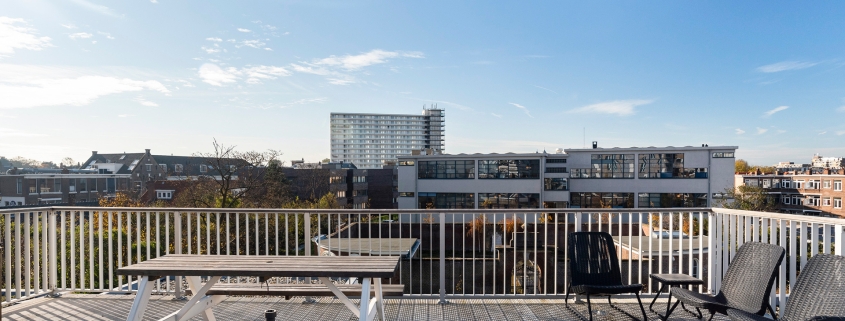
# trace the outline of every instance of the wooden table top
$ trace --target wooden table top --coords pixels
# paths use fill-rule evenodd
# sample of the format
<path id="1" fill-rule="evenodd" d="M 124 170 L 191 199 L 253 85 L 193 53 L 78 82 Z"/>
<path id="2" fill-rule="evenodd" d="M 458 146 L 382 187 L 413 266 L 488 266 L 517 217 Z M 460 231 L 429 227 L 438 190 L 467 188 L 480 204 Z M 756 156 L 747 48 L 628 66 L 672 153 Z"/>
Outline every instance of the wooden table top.
<path id="1" fill-rule="evenodd" d="M 164 256 L 117 269 L 117 274 L 124 275 L 136 275 L 159 276 L 175 275 L 186 276 L 253 276 L 276 277 L 360 277 L 389 278 L 394 276 L 398 268 L 399 256 L 393 256 L 253 256 L 200 255 L 169 254 Z"/>

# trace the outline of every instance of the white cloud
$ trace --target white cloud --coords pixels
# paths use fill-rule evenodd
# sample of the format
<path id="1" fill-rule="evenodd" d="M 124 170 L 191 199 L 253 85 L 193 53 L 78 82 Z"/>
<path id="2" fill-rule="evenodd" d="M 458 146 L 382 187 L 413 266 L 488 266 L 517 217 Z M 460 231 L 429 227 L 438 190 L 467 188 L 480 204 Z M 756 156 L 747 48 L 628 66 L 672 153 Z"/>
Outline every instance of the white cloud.
<path id="1" fill-rule="evenodd" d="M 845 130 L 841 131 L 837 131 L 836 134 L 836 135 L 840 136 L 845 135 Z"/>
<path id="2" fill-rule="evenodd" d="M 157 103 L 145 100 L 143 97 L 138 97 L 135 101 L 144 106 L 153 107 L 158 107 L 159 105 Z"/>
<path id="3" fill-rule="evenodd" d="M 200 48 L 205 51 L 209 54 L 217 53 L 221 51 L 220 49 L 212 47 L 206 47 L 204 46 Z"/>
<path id="4" fill-rule="evenodd" d="M 247 33 L 251 32 L 251 30 L 243 28 L 237 28 L 237 31 L 245 33 Z"/>
<path id="5" fill-rule="evenodd" d="M 314 61 L 313 63 L 317 65 L 336 66 L 348 70 L 355 70 L 372 65 L 385 63 L 388 59 L 400 57 L 413 58 L 422 58 L 425 56 L 420 52 L 405 52 L 387 51 L 376 49 L 369 52 L 357 55 L 332 56 Z"/>
<path id="6" fill-rule="evenodd" d="M 246 40 L 241 42 L 241 45 L 235 46 L 239 48 L 245 46 L 255 48 L 261 48 L 263 47 L 267 44 L 259 40 Z"/>
<path id="7" fill-rule="evenodd" d="M 329 75 L 331 72 L 325 69 L 319 67 L 315 68 L 310 66 L 304 66 L 296 64 L 291 64 L 291 66 L 295 72 L 305 73 L 317 75 Z"/>
<path id="8" fill-rule="evenodd" d="M 615 100 L 617 101 L 612 101 L 593 104 L 581 107 L 570 111 L 574 113 L 591 113 L 610 114 L 620 116 L 627 116 L 632 115 L 636 112 L 635 108 L 642 105 L 652 104 L 653 100 Z"/>
<path id="9" fill-rule="evenodd" d="M 0 17 L 0 58 L 14 54 L 16 49 L 24 49 L 37 51 L 50 46 L 51 37 L 38 37 L 34 29 L 24 26 L 18 24 L 25 24 L 25 20 L 21 19 L 5 17 Z"/>
<path id="10" fill-rule="evenodd" d="M 220 42 L 224 41 L 220 38 L 214 37 L 208 37 L 210 38 L 206 38 L 206 40 L 216 42 Z"/>
<path id="11" fill-rule="evenodd" d="M 264 48 L 264 50 L 268 51 L 272 51 L 274 50 L 268 47 L 266 48 Z"/>
<path id="12" fill-rule="evenodd" d="M 737 135 L 741 135 L 745 133 L 745 131 L 739 128 L 737 128 L 736 127 L 735 132 Z"/>
<path id="13" fill-rule="evenodd" d="M 768 129 L 757 127 L 756 129 L 756 133 L 757 135 L 761 135 L 767 132 L 768 130 Z"/>
<path id="14" fill-rule="evenodd" d="M 351 84 L 357 82 L 353 79 L 347 79 L 331 78 L 327 78 L 330 84 L 339 85 L 346 85 Z"/>
<path id="15" fill-rule="evenodd" d="M 773 115 L 774 114 L 787 109 L 790 108 L 787 106 L 779 106 L 764 113 L 763 117 L 769 117 Z"/>
<path id="16" fill-rule="evenodd" d="M 97 33 L 107 38 L 108 39 L 113 40 L 115 39 L 110 33 L 98 31 Z"/>
<path id="17" fill-rule="evenodd" d="M 811 62 L 789 61 L 784 61 L 776 63 L 759 67 L 758 66 L 757 71 L 768 73 L 772 73 L 791 70 L 797 70 L 811 67 L 819 63 Z"/>
<path id="18" fill-rule="evenodd" d="M 293 105 L 301 105 L 316 104 L 320 104 L 324 103 L 328 101 L 328 98 L 324 97 L 321 97 L 317 98 L 311 98 L 301 99 L 284 104 L 279 107 L 281 108 L 285 108 L 290 107 Z"/>
<path id="19" fill-rule="evenodd" d="M 498 118 L 502 118 L 502 115 L 497 114 L 495 113 L 491 113 L 491 115 Z"/>
<path id="20" fill-rule="evenodd" d="M 156 0 L 150 0 L 151 3 L 157 4 L 159 2 Z"/>
<path id="21" fill-rule="evenodd" d="M 262 82 L 262 80 L 275 79 L 279 77 L 289 76 L 292 73 L 283 67 L 261 65 L 257 66 L 252 66 L 239 69 L 232 67 L 224 69 L 214 64 L 206 63 L 201 66 L 199 70 L 199 75 L 202 80 L 207 83 L 216 86 L 223 86 L 224 84 L 237 82 L 238 79 L 245 77 L 248 84 L 257 84 Z"/>
<path id="22" fill-rule="evenodd" d="M 73 24 L 61 24 L 62 27 L 69 29 L 76 29 L 77 27 Z"/>
<path id="23" fill-rule="evenodd" d="M 106 6 L 95 4 L 89 1 L 85 0 L 70 0 L 73 2 L 87 9 L 106 15 L 119 18 L 121 18 L 124 16 L 122 14 L 118 14 Z"/>
<path id="24" fill-rule="evenodd" d="M 288 35 L 291 33 L 289 32 L 284 32 L 283 35 Z"/>
<path id="25" fill-rule="evenodd" d="M 95 39 L 93 42 L 92 40 L 92 44 L 96 44 L 97 42 Z"/>
<path id="26" fill-rule="evenodd" d="M 533 116 L 532 116 L 527 108 L 519 104 L 510 102 L 512 103 L 508 103 L 524 111 L 529 117 L 533 118 Z"/>
<path id="27" fill-rule="evenodd" d="M 0 128 L 0 137 L 43 137 L 48 136 L 45 134 L 24 132 L 13 129 L 7 128 Z"/>
<path id="28" fill-rule="evenodd" d="M 3 97 L 3 103 L 0 108 L 24 108 L 44 106 L 53 106 L 70 105 L 79 106 L 88 104 L 102 96 L 127 92 L 152 91 L 166 94 L 170 92 L 163 84 L 154 80 L 137 80 L 112 76 L 99 75 L 89 72 L 61 68 L 19 65 L 0 65 L 0 97 Z"/>
<path id="29" fill-rule="evenodd" d="M 821 131 L 817 134 L 819 135 L 823 135 L 827 133 L 827 131 Z"/>
<path id="30" fill-rule="evenodd" d="M 845 106 L 842 106 L 836 109 L 839 112 L 845 112 Z"/>
<path id="31" fill-rule="evenodd" d="M 87 39 L 92 37 L 93 35 L 89 33 L 83 32 L 79 32 L 81 33 L 74 33 L 69 35 L 69 38 L 74 40 L 81 39 Z"/>
<path id="32" fill-rule="evenodd" d="M 118 117 L 123 118 L 129 117 L 133 117 L 136 115 L 132 114 L 122 114 L 118 115 Z"/>

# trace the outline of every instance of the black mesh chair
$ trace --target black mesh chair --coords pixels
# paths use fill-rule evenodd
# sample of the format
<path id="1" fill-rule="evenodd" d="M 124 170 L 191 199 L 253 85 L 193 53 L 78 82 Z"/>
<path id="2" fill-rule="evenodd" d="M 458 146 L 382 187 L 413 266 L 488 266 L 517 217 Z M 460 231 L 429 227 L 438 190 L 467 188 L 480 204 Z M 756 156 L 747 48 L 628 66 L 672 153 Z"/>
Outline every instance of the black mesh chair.
<path id="1" fill-rule="evenodd" d="M 831 320 L 845 320 L 845 257 L 841 256 L 820 254 L 812 257 L 801 271 L 794 286 L 790 289 L 790 295 L 785 306 L 778 321 Z M 726 312 L 732 320 L 741 321 L 770 321 L 767 318 L 744 311 L 730 309 Z"/>
<path id="2" fill-rule="evenodd" d="M 639 295 L 643 287 L 642 284 L 623 285 L 616 249 L 612 238 L 608 233 L 600 232 L 576 232 L 568 234 L 569 284 L 567 290 L 565 303 L 568 307 L 569 292 L 586 296 L 590 321 L 592 318 L 592 311 L 590 297 L 594 295 L 607 296 L 609 305 L 611 295 L 632 293 L 636 295 L 643 315 L 643 320 L 648 320 Z"/>
<path id="3" fill-rule="evenodd" d="M 681 288 L 672 292 L 672 296 L 678 299 L 663 319 L 666 320 L 679 303 L 709 311 L 711 320 L 716 313 L 726 314 L 728 309 L 735 309 L 762 316 L 767 308 L 774 317 L 774 312 L 769 302 L 769 296 L 779 267 L 784 257 L 785 250 L 781 246 L 756 242 L 749 242 L 741 246 L 729 266 L 722 280 L 722 285 L 718 294 L 714 296 Z"/>

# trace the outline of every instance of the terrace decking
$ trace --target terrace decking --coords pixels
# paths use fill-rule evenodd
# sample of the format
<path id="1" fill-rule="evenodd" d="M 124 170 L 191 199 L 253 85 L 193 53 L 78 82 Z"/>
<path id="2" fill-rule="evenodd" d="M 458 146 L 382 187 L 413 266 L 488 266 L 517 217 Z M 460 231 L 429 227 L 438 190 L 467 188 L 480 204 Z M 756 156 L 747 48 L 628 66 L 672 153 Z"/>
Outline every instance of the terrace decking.
<path id="1" fill-rule="evenodd" d="M 408 299 L 387 299 L 385 306 L 386 320 L 580 320 L 578 316 L 566 307 L 562 299 L 456 299 L 447 304 L 438 304 L 438 300 Z M 69 294 L 58 298 L 38 298 L 3 308 L 3 320 L 125 320 L 135 295 L 111 295 Z M 286 301 L 282 298 L 261 296 L 228 297 L 213 310 L 217 320 L 264 320 L 263 311 L 269 309 L 279 310 L 277 320 L 353 320 L 358 319 L 338 300 L 330 297 L 318 298 L 316 304 L 304 304 L 302 298 L 295 298 Z M 615 299 L 614 304 L 619 310 L 611 308 L 604 299 L 596 298 L 593 305 L 595 311 L 608 312 L 604 319 L 597 317 L 596 320 L 635 320 L 625 314 L 640 316 L 639 308 L 634 300 Z M 182 306 L 185 301 L 173 301 L 173 296 L 152 296 L 144 320 L 157 320 Z M 679 308 L 670 320 L 696 320 L 693 315 Z M 586 303 L 568 305 L 583 315 L 587 313 Z M 648 310 L 649 320 L 660 320 L 657 315 Z M 666 307 L 659 302 L 655 306 L 656 311 Z M 713 320 L 728 320 L 723 316 L 717 315 Z M 199 316 L 190 320 L 202 320 Z"/>

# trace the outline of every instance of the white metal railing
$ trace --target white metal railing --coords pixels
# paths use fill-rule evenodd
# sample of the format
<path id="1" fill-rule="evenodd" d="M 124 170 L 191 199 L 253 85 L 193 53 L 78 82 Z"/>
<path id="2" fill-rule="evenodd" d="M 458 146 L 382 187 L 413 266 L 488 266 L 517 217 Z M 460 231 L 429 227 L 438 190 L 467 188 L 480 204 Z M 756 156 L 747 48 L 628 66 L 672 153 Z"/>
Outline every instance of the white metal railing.
<path id="1" fill-rule="evenodd" d="M 133 292 L 138 277 L 116 275 L 114 271 L 120 267 L 171 253 L 214 255 L 350 255 L 392 253 L 404 239 L 417 239 L 416 247 L 403 249 L 410 256 L 400 262 L 399 275 L 388 282 L 406 284 L 406 296 L 414 298 L 447 298 L 563 297 L 567 284 L 567 234 L 576 231 L 608 231 L 615 238 L 624 281 L 646 285 L 644 292 L 653 294 L 658 286 L 647 277 L 651 273 L 679 273 L 692 274 L 705 280 L 699 291 L 712 292 L 720 288 L 722 276 L 737 248 L 746 242 L 757 241 L 781 245 L 788 251 L 772 294 L 772 303 L 784 302 L 790 285 L 808 257 L 820 253 L 843 254 L 843 219 L 707 208 L 637 209 L 447 210 L 317 210 L 54 207 L 0 210 L 0 238 L 3 242 L 2 295 L 4 304 L 40 295 L 63 292 Z M 181 295 L 181 283 L 162 278 L 155 283 L 154 292 Z M 366 249 L 353 245 L 362 239 L 375 240 Z M 258 282 L 254 279 L 233 277 L 224 282 Z M 274 282 L 309 282 L 303 279 L 281 279 Z M 321 247 L 315 246 L 314 237 L 320 240 Z"/>

